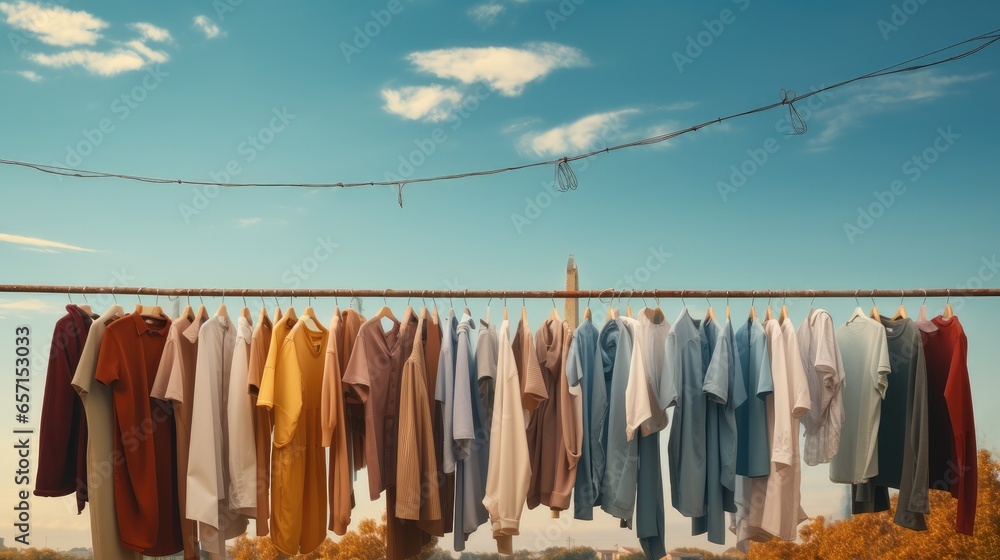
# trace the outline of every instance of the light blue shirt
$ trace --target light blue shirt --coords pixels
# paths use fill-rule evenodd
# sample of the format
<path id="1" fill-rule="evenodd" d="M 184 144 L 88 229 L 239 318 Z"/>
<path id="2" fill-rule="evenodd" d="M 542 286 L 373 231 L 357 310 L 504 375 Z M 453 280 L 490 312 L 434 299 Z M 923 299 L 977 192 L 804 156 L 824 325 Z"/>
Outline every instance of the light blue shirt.
<path id="1" fill-rule="evenodd" d="M 452 423 L 453 429 L 453 438 L 456 444 L 454 539 L 455 551 L 464 551 L 466 539 L 489 518 L 484 502 L 486 486 L 486 479 L 489 457 L 489 446 L 486 429 L 483 422 L 485 416 L 478 394 L 476 355 L 472 347 L 472 335 L 476 326 L 468 314 L 464 314 L 456 327 L 457 335 Z"/>
<path id="2" fill-rule="evenodd" d="M 759 321 L 747 321 L 742 324 L 735 336 L 736 345 L 743 383 L 749 395 L 756 398 L 747 398 L 735 411 L 737 430 L 737 451 L 736 472 L 738 476 L 753 477 L 767 476 L 770 472 L 770 447 L 767 434 L 766 397 L 773 392 L 773 383 L 765 333 Z"/>
<path id="3" fill-rule="evenodd" d="M 574 492 L 574 515 L 576 519 L 593 520 L 593 506 L 600 504 L 600 493 L 604 467 L 604 451 L 601 444 L 608 404 L 602 355 L 598 347 L 600 333 L 589 317 L 576 329 L 569 351 L 566 372 L 569 385 L 581 387 L 583 436 Z"/>
<path id="4" fill-rule="evenodd" d="M 606 464 L 602 483 L 601 504 L 602 510 L 622 520 L 622 526 L 631 527 L 635 503 L 638 465 L 638 438 L 629 441 L 626 436 L 625 395 L 632 353 L 633 334 L 625 319 L 613 319 L 606 322 L 599 336 L 599 347 L 606 378 L 610 370 L 611 386 L 609 397 L 608 426 L 605 450 Z"/>

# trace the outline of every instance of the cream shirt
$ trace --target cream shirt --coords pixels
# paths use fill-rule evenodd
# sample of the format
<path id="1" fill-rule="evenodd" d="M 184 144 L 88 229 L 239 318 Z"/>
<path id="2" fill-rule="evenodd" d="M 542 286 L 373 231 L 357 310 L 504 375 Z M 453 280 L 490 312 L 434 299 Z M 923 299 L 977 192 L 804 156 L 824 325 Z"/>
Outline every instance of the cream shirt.
<path id="1" fill-rule="evenodd" d="M 252 332 L 250 323 L 242 315 L 238 321 L 228 392 L 227 406 L 228 422 L 228 465 L 230 474 L 229 489 L 229 502 L 233 511 L 252 517 L 256 517 L 257 507 L 257 480 L 256 447 L 253 422 L 255 412 L 251 396 L 247 390 Z M 262 308 L 260 324 L 267 314 Z"/>

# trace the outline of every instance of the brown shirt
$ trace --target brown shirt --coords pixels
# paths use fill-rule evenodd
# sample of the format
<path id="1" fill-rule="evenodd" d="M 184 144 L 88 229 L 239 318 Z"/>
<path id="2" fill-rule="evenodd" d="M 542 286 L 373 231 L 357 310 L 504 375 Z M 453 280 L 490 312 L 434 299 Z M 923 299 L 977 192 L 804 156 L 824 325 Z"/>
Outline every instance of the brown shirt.
<path id="1" fill-rule="evenodd" d="M 252 333 L 248 371 L 248 390 L 254 410 L 253 425 L 256 455 L 256 536 L 266 536 L 269 531 L 269 494 L 271 435 L 272 427 L 271 410 L 257 406 L 260 385 L 272 342 L 272 324 L 268 316 L 264 314 Z M 279 307 L 275 312 L 275 321 L 281 323 L 281 311 Z"/>
<path id="2" fill-rule="evenodd" d="M 172 402 L 176 431 L 176 451 L 178 474 L 178 494 L 179 506 L 182 513 L 181 526 L 185 560 L 194 560 L 200 558 L 197 522 L 187 518 L 186 513 L 187 472 L 194 397 L 194 386 L 197 351 L 197 335 L 200 327 L 208 318 L 205 308 L 200 307 L 196 316 L 188 309 L 171 325 L 150 394 L 154 398 Z"/>
<path id="3" fill-rule="evenodd" d="M 351 467 L 354 472 L 358 472 L 366 466 L 365 453 L 365 412 L 364 405 L 345 384 L 345 417 L 347 424 L 347 436 L 348 456 Z M 347 367 L 350 361 L 360 327 L 366 319 L 351 307 L 341 312 L 341 325 L 338 337 L 338 356 L 341 374 L 347 371 Z"/>
<path id="4" fill-rule="evenodd" d="M 430 534 L 439 537 L 452 530 L 454 507 L 455 473 L 444 473 L 443 448 L 444 444 L 443 416 L 441 410 L 441 403 L 435 399 L 434 391 L 437 381 L 437 375 L 442 342 L 442 332 L 439 318 L 435 309 L 433 314 L 424 318 L 423 350 L 425 363 L 425 376 L 433 430 L 439 499 L 442 514 L 440 520 L 422 522 L 421 527 Z M 424 309 L 420 312 L 425 315 L 428 311 Z"/>
<path id="5" fill-rule="evenodd" d="M 177 464 L 175 449 L 174 411 L 170 405 L 150 397 L 150 388 L 159 363 L 171 323 L 168 318 L 152 319 L 134 313 L 108 326 L 103 340 L 97 366 L 96 380 L 112 389 L 115 412 L 115 455 L 124 457 L 124 462 L 114 464 L 116 513 L 122 542 L 128 547 L 149 556 L 164 556 L 176 553 L 183 549 L 177 486 Z"/>
<path id="6" fill-rule="evenodd" d="M 522 314 L 512 344 L 512 349 L 515 363 L 519 376 L 522 404 L 525 411 L 530 412 L 535 410 L 541 403 L 549 398 L 548 386 L 542 376 L 535 347 L 526 314 L 526 309 L 522 308 Z"/>
<path id="7" fill-rule="evenodd" d="M 82 512 L 87 498 L 87 445 L 87 424 L 83 404 L 70 384 L 81 357 L 93 318 L 81 308 L 74 305 L 66 305 L 67 314 L 57 321 L 51 344 L 45 385 L 39 438 L 38 465 L 34 495 L 51 497 L 65 496 L 75 492 L 78 512 Z"/>
<path id="8" fill-rule="evenodd" d="M 321 400 L 321 414 L 324 446 L 329 447 L 328 503 L 330 508 L 328 529 L 339 535 L 344 535 L 351 520 L 351 511 L 354 506 L 353 487 L 353 474 L 349 460 L 347 442 L 348 436 L 344 411 L 344 399 L 338 342 L 340 338 L 343 322 L 339 308 L 334 313 L 330 326 L 324 366 Z"/>
<path id="9" fill-rule="evenodd" d="M 531 482 L 527 499 L 528 507 L 532 509 L 542 504 L 556 510 L 567 510 L 576 477 L 576 467 L 579 456 L 579 434 L 575 428 L 573 397 L 569 393 L 565 368 L 568 351 L 573 335 L 568 323 L 564 321 L 550 317 L 538 330 L 535 341 L 539 366 L 546 391 L 550 398 L 542 402 L 532 414 L 527 429 L 532 468 Z"/>

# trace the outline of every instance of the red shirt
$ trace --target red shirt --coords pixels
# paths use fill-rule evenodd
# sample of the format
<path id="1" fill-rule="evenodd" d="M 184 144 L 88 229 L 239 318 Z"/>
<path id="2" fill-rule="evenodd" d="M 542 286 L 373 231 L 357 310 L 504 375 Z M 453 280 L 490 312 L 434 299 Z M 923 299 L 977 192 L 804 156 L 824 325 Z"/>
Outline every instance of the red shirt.
<path id="1" fill-rule="evenodd" d="M 949 490 L 958 500 L 956 530 L 964 534 L 973 535 L 977 496 L 977 455 L 973 408 L 967 361 L 967 338 L 957 316 L 947 320 L 940 316 L 931 319 L 939 330 L 923 334 L 928 386 L 929 470 L 930 489 Z"/>
<path id="2" fill-rule="evenodd" d="M 71 384 L 93 319 L 83 310 L 75 305 L 66 305 L 67 315 L 58 320 L 53 333 L 44 392 L 38 451 L 38 470 L 34 492 L 36 496 L 56 497 L 76 493 L 78 512 L 82 511 L 87 500 L 87 463 L 86 458 L 87 426 L 83 406 Z"/>
<path id="3" fill-rule="evenodd" d="M 170 403 L 151 398 L 150 393 L 171 323 L 169 319 L 150 319 L 134 313 L 108 326 L 100 349 L 95 378 L 111 388 L 114 405 L 115 452 L 114 481 L 116 512 L 122 544 L 148 556 L 166 556 L 182 551 L 181 516 L 178 499 L 174 412 Z"/>

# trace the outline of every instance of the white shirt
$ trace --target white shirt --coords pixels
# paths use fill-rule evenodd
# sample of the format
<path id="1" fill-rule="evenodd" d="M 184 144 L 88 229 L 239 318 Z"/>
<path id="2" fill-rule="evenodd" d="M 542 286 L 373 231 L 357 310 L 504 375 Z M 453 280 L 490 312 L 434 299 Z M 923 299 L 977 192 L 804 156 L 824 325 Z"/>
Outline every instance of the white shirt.
<path id="1" fill-rule="evenodd" d="M 836 339 L 834 325 L 829 313 L 821 309 L 812 309 L 797 330 L 798 344 L 810 391 L 811 410 L 803 419 L 806 431 L 803 455 L 806 463 L 811 466 L 829 462 L 838 453 L 841 430 L 844 419 L 843 392 L 845 377 L 843 361 Z"/>
<path id="2" fill-rule="evenodd" d="M 238 321 L 227 399 L 228 428 L 227 432 L 229 453 L 228 462 L 230 475 L 229 488 L 229 502 L 233 511 L 256 517 L 257 498 L 256 447 L 253 428 L 254 418 L 254 408 L 248 389 L 249 358 L 252 333 L 250 322 L 241 316 Z M 266 317 L 265 312 L 262 308 L 261 317 Z M 264 322 L 258 320 L 258 328 Z"/>
<path id="3" fill-rule="evenodd" d="M 634 334 L 633 349 L 626 389 L 626 435 L 630 441 L 638 429 L 643 436 L 666 429 L 668 421 L 665 409 L 676 404 L 677 392 L 677 382 L 664 366 L 665 342 L 671 326 L 664 317 L 660 323 L 653 323 L 649 317 L 654 311 L 648 308 L 641 311 L 638 319 L 622 318 L 632 326 Z"/>

